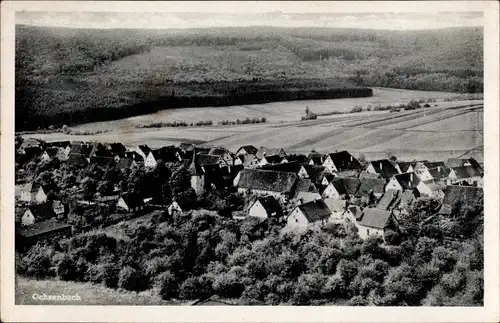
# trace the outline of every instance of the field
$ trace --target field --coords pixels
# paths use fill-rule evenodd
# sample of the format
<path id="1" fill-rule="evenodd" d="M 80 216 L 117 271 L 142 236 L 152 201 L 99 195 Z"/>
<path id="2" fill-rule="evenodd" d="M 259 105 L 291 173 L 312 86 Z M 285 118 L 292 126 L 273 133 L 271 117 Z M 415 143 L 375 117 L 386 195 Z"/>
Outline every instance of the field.
<path id="1" fill-rule="evenodd" d="M 250 144 L 255 146 L 284 147 L 291 152 L 306 153 L 313 149 L 324 152 L 346 149 L 358 156 L 362 154 L 367 158 L 386 158 L 388 153 L 394 154 L 401 160 L 423 159 L 440 160 L 470 154 L 480 161 L 483 161 L 483 109 L 481 100 L 437 102 L 438 106 L 434 107 L 391 113 L 387 111 L 369 111 L 320 117 L 316 120 L 298 121 L 304 109 L 304 102 L 280 103 L 281 108 L 271 108 L 271 104 L 255 105 L 251 109 L 241 106 L 229 108 L 204 108 L 202 117 L 208 119 L 206 112 L 214 118 L 230 119 L 238 116 L 238 111 L 253 111 L 248 116 L 266 116 L 270 122 L 263 124 L 237 125 L 176 128 L 135 128 L 138 124 L 150 122 L 143 119 L 132 118 L 106 123 L 83 124 L 80 129 L 95 130 L 106 128 L 109 132 L 92 135 L 66 135 L 61 133 L 45 134 L 30 134 L 25 137 L 34 137 L 49 141 L 62 140 L 93 140 L 105 142 L 118 141 L 130 146 L 146 143 L 152 147 L 189 142 L 209 146 L 223 146 L 235 151 L 242 145 Z M 380 102 L 397 103 L 389 100 L 392 94 L 394 100 L 405 101 L 394 94 L 404 95 L 405 100 L 412 96 L 416 98 L 426 92 L 381 90 L 372 98 L 364 98 L 363 106 Z M 307 102 L 309 107 L 313 112 L 325 112 L 329 105 L 335 104 L 334 109 L 346 109 L 353 106 L 356 99 L 348 100 L 320 100 Z M 196 120 L 195 109 L 178 110 L 178 119 L 192 117 L 188 120 Z M 152 121 L 168 120 L 155 115 L 141 117 Z M 441 93 L 441 98 L 446 97 L 447 93 Z M 270 112 L 276 112 L 274 120 Z"/>
<path id="2" fill-rule="evenodd" d="M 167 301 L 163 301 L 157 296 L 151 294 L 151 291 L 142 292 L 138 293 L 121 290 L 115 290 L 107 288 L 103 286 L 87 283 L 68 282 L 57 280 L 36 280 L 17 277 L 15 295 L 15 304 L 30 305 L 186 305 L 186 303 Z M 32 297 L 33 293 L 51 295 L 79 295 L 82 301 L 64 301 L 42 300 L 34 300 Z"/>

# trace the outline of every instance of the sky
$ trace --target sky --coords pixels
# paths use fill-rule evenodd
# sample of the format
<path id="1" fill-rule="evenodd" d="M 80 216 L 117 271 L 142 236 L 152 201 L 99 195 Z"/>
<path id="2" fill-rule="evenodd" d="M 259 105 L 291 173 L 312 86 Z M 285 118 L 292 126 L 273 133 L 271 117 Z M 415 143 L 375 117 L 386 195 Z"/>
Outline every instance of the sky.
<path id="1" fill-rule="evenodd" d="M 183 28 L 230 27 L 241 26 L 307 27 L 356 28 L 404 30 L 427 29 L 483 25 L 483 13 L 479 11 L 430 12 L 422 8 L 422 12 L 380 12 L 385 7 L 370 7 L 371 12 L 362 12 L 360 7 L 354 7 L 332 2 L 314 2 L 310 3 L 290 2 L 272 2 L 248 1 L 244 2 L 226 2 L 222 3 L 214 2 L 209 6 L 195 2 L 173 3 L 160 5 L 151 3 L 143 5 L 143 10 L 148 12 L 127 12 L 127 7 L 114 7 L 109 11 L 68 11 L 71 6 L 57 8 L 63 11 L 16 11 L 16 24 L 81 28 L 145 28 L 150 29 Z M 415 9 L 410 6 L 410 11 Z"/>

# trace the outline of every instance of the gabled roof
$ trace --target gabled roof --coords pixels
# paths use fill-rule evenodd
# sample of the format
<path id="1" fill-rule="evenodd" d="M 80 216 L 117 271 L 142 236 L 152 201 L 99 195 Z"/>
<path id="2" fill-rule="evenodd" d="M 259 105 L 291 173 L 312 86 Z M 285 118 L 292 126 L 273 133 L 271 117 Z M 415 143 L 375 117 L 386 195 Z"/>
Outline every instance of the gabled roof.
<path id="1" fill-rule="evenodd" d="M 200 155 L 197 155 L 195 149 L 193 149 L 193 154 L 191 162 L 188 168 L 188 169 L 191 173 L 192 176 L 200 176 L 200 175 L 204 174 L 204 172 L 199 161 L 200 159 Z"/>
<path id="2" fill-rule="evenodd" d="M 445 163 L 441 161 L 436 162 L 432 162 L 424 161 L 423 163 L 428 169 L 431 168 L 444 167 L 445 165 Z"/>
<path id="3" fill-rule="evenodd" d="M 55 142 L 50 142 L 49 145 L 53 147 L 58 147 L 62 148 L 71 147 L 71 145 L 70 141 L 53 141 Z"/>
<path id="4" fill-rule="evenodd" d="M 35 218 L 36 223 L 37 222 L 47 220 L 56 217 L 56 215 L 50 203 L 42 203 L 44 204 L 33 205 L 28 207 L 28 208 Z"/>
<path id="5" fill-rule="evenodd" d="M 85 144 L 73 144 L 71 147 L 69 155 L 78 154 L 82 155 L 85 157 L 89 157 L 92 151 L 92 146 Z"/>
<path id="6" fill-rule="evenodd" d="M 298 177 L 295 173 L 273 171 L 257 169 L 243 169 L 239 174 L 239 180 L 236 187 L 242 188 L 262 190 L 276 192 L 287 193 L 291 192 Z"/>
<path id="7" fill-rule="evenodd" d="M 221 158 L 222 157 L 217 155 L 203 154 L 197 154 L 197 161 L 199 164 L 203 166 L 208 165 L 217 165 L 225 161 Z"/>
<path id="8" fill-rule="evenodd" d="M 329 185 L 332 185 L 338 193 L 340 195 L 347 194 L 347 190 L 344 181 L 344 179 L 336 178 L 334 178 L 330 183 Z"/>
<path id="9" fill-rule="evenodd" d="M 428 170 L 433 179 L 438 180 L 446 178 L 449 175 L 450 171 L 451 170 L 444 166 L 438 166 L 440 167 L 433 168 L 429 168 Z"/>
<path id="10" fill-rule="evenodd" d="M 346 193 L 350 195 L 354 195 L 356 192 L 360 184 L 360 180 L 358 178 L 352 177 L 344 177 L 346 178 L 342 178 L 344 185 L 346 189 Z"/>
<path id="11" fill-rule="evenodd" d="M 324 156 L 320 154 L 314 154 L 316 155 L 311 155 L 307 158 L 309 158 L 309 161 L 313 160 L 314 165 L 322 165 L 322 164 L 324 160 Z"/>
<path id="12" fill-rule="evenodd" d="M 362 180 L 361 178 L 361 183 L 355 195 L 356 196 L 366 196 L 370 194 L 370 193 L 379 194 L 383 194 L 386 182 L 384 179 L 364 178 Z"/>
<path id="13" fill-rule="evenodd" d="M 241 155 L 237 157 L 241 160 L 243 165 L 246 166 L 250 166 L 255 159 L 256 158 L 254 154 L 248 154 L 244 155 Z"/>
<path id="14" fill-rule="evenodd" d="M 359 221 L 361 218 L 363 214 L 362 210 L 359 206 L 355 205 L 351 205 L 349 206 L 348 206 L 347 210 L 351 212 L 357 221 Z"/>
<path id="15" fill-rule="evenodd" d="M 48 221 L 36 222 L 32 225 L 24 227 L 20 231 L 21 236 L 28 238 L 29 237 L 33 237 L 46 234 L 53 232 L 58 232 L 64 230 L 68 230 L 72 227 L 66 224 L 60 223 L 54 220 L 46 220 Z"/>
<path id="16" fill-rule="evenodd" d="M 400 195 L 400 204 L 407 205 L 411 204 L 418 196 L 419 198 L 419 192 L 415 189 L 413 190 L 407 190 L 403 191 Z"/>
<path id="17" fill-rule="evenodd" d="M 129 208 L 134 208 L 140 206 L 142 206 L 144 203 L 143 199 L 141 198 L 136 194 L 131 193 L 127 193 L 125 194 L 124 194 L 120 197 L 125 203 Z"/>
<path id="18" fill-rule="evenodd" d="M 309 161 L 308 160 L 307 156 L 299 154 L 300 155 L 290 155 L 286 157 L 289 162 L 296 162 L 300 164 L 305 164 Z"/>
<path id="19" fill-rule="evenodd" d="M 301 167 L 300 163 L 294 162 L 289 162 L 287 163 L 280 163 L 262 166 L 260 169 L 289 172 L 298 173 Z M 278 158 L 282 158 L 280 157 L 278 156 Z"/>
<path id="20" fill-rule="evenodd" d="M 326 198 L 328 199 L 323 199 L 323 200 L 330 210 L 332 212 L 338 212 L 345 211 L 347 203 L 347 201 L 345 200 L 330 198 Z"/>
<path id="21" fill-rule="evenodd" d="M 258 197 L 255 202 L 256 204 L 257 200 L 264 208 L 269 217 L 271 215 L 275 212 L 278 216 L 282 214 L 282 208 L 281 206 L 275 198 L 271 196 L 265 196 L 263 197 Z"/>
<path id="22" fill-rule="evenodd" d="M 147 145 L 138 145 L 138 148 L 143 152 L 145 156 L 147 156 L 151 150 Z"/>
<path id="23" fill-rule="evenodd" d="M 390 178 L 394 175 L 399 174 L 398 170 L 395 167 L 390 161 L 386 159 L 381 159 L 383 160 L 378 160 L 370 162 L 370 163 L 377 173 L 381 175 L 385 178 Z"/>
<path id="24" fill-rule="evenodd" d="M 79 167 L 86 167 L 88 164 L 88 162 L 85 156 L 81 154 L 70 154 L 68 158 L 67 163 L 72 166 Z"/>
<path id="25" fill-rule="evenodd" d="M 339 171 L 341 170 L 360 169 L 361 165 L 358 160 L 351 155 L 351 154 L 346 151 L 342 151 L 340 152 L 332 153 L 328 154 L 328 155 L 332 160 L 335 166 Z"/>
<path id="26" fill-rule="evenodd" d="M 242 150 L 247 154 L 251 154 L 254 155 L 256 154 L 258 150 L 255 146 L 251 145 L 247 145 L 240 147 L 237 151 L 238 153 L 241 149 Z"/>
<path id="27" fill-rule="evenodd" d="M 326 179 L 329 183 L 335 179 L 336 178 L 338 177 L 333 174 L 329 173 L 322 173 L 321 180 L 323 180 L 323 178 L 327 178 Z"/>
<path id="28" fill-rule="evenodd" d="M 111 157 L 105 157 L 93 156 L 90 158 L 90 162 L 91 164 L 95 164 L 102 167 L 107 167 L 113 163 L 114 161 L 115 160 Z"/>
<path id="29" fill-rule="evenodd" d="M 260 161 L 264 155 L 267 156 L 275 155 L 286 156 L 286 153 L 283 148 L 276 148 L 260 147 L 257 152 L 256 155 L 256 156 Z"/>
<path id="30" fill-rule="evenodd" d="M 305 164 L 307 165 L 302 165 L 302 166 L 308 175 L 309 177 L 313 182 L 318 183 L 322 180 L 324 174 L 330 174 L 327 170 L 327 168 L 321 165 L 313 165 Z"/>
<path id="31" fill-rule="evenodd" d="M 361 219 L 358 224 L 363 226 L 375 228 L 382 229 L 386 227 L 392 214 L 391 211 L 387 211 L 376 208 L 365 208 Z"/>
<path id="32" fill-rule="evenodd" d="M 295 184 L 295 189 L 294 187 L 295 192 L 305 192 L 318 193 L 318 191 L 316 187 L 312 182 L 310 179 L 306 179 L 298 178 Z"/>
<path id="33" fill-rule="evenodd" d="M 340 178 L 353 177 L 359 177 L 359 174 L 357 170 L 343 170 L 345 171 L 340 171 L 335 173 L 336 176 Z"/>
<path id="34" fill-rule="evenodd" d="M 210 149 L 208 153 L 210 155 L 215 155 L 223 157 L 227 155 L 234 155 L 228 149 L 221 147 L 214 147 Z"/>
<path id="35" fill-rule="evenodd" d="M 268 163 L 275 164 L 280 163 L 283 159 L 284 158 L 278 155 L 264 155 L 262 159 L 266 158 L 265 159 Z"/>
<path id="36" fill-rule="evenodd" d="M 463 166 L 468 163 L 473 167 L 476 168 L 480 169 L 481 167 L 479 163 L 473 158 L 462 158 L 464 159 L 458 158 L 451 158 L 447 160 L 446 165 L 446 166 L 451 167 L 459 167 Z"/>
<path id="37" fill-rule="evenodd" d="M 483 198 L 484 193 L 482 188 L 470 186 L 448 185 L 443 193 L 445 193 L 444 198 L 442 204 L 445 205 L 453 205 L 456 201 L 460 200 L 470 205 L 473 205 Z"/>
<path id="38" fill-rule="evenodd" d="M 59 148 L 57 147 L 48 147 L 45 151 L 49 157 L 53 158 L 54 157 L 58 154 L 59 150 Z"/>
<path id="39" fill-rule="evenodd" d="M 401 172 L 405 173 L 411 165 L 414 169 L 416 162 L 406 162 L 398 161 L 397 163 L 401 171 Z"/>
<path id="40" fill-rule="evenodd" d="M 362 180 L 364 178 L 372 178 L 379 179 L 383 177 L 378 173 L 373 173 L 361 172 L 359 176 L 359 179 Z"/>
<path id="41" fill-rule="evenodd" d="M 420 181 L 414 172 L 410 172 L 412 173 L 404 173 L 396 175 L 394 177 L 398 182 L 404 190 L 407 189 L 412 189 L 416 187 L 419 183 Z"/>
<path id="42" fill-rule="evenodd" d="M 319 199 L 298 205 L 297 207 L 304 215 L 309 223 L 311 223 L 325 219 L 329 218 L 331 214 L 330 210 L 323 200 Z"/>
<path id="43" fill-rule="evenodd" d="M 135 151 L 125 151 L 127 152 L 120 153 L 117 155 L 121 158 L 130 158 L 134 160 L 136 162 L 144 162 L 144 157 Z"/>
<path id="44" fill-rule="evenodd" d="M 127 150 L 125 146 L 121 143 L 115 142 L 117 143 L 113 143 L 109 144 L 109 147 L 111 151 L 115 154 L 123 153 Z"/>
<path id="45" fill-rule="evenodd" d="M 452 168 L 455 173 L 457 177 L 457 179 L 467 178 L 481 176 L 481 171 L 478 169 L 471 166 L 463 166 L 461 167 L 454 167 Z"/>
<path id="46" fill-rule="evenodd" d="M 398 206 L 401 200 L 401 194 L 399 190 L 390 189 L 385 192 L 385 193 L 378 202 L 376 206 L 376 208 L 384 210 L 391 210 Z"/>

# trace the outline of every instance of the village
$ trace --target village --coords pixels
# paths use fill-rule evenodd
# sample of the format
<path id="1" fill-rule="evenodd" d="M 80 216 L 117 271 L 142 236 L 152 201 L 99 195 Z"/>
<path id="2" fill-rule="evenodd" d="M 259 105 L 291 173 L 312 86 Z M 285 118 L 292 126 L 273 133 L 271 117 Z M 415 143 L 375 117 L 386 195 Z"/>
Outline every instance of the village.
<path id="1" fill-rule="evenodd" d="M 442 161 L 399 161 L 395 155 L 385 159 L 368 161 L 362 156 L 355 157 L 347 151 L 339 151 L 323 153 L 312 151 L 307 155 L 289 153 L 283 148 L 256 147 L 246 144 L 233 153 L 223 147 L 203 147 L 185 143 L 153 149 L 145 145 L 126 147 L 120 143 L 74 142 L 46 142 L 39 140 L 16 137 L 16 248 L 25 248 L 42 241 L 55 241 L 86 231 L 130 220 L 158 210 L 168 215 L 181 214 L 206 207 L 222 215 L 242 222 L 251 221 L 256 226 L 265 226 L 270 220 L 286 232 L 314 230 L 330 223 L 340 225 L 354 225 L 361 240 L 376 235 L 384 240 L 398 234 L 400 230 L 399 218 L 407 213 L 413 202 L 422 197 L 432 198 L 441 202 L 437 215 L 448 217 L 457 203 L 474 205 L 483 198 L 483 167 L 474 158 L 455 158 Z M 218 202 L 213 201 L 214 193 L 226 199 Z M 199 202 L 203 195 L 205 203 Z"/>

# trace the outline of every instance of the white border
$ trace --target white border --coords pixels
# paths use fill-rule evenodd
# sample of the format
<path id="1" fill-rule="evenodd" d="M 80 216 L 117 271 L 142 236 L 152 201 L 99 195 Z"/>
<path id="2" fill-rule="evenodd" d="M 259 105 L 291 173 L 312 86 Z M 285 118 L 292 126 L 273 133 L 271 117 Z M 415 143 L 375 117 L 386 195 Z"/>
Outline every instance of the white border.
<path id="1" fill-rule="evenodd" d="M 327 322 L 331 321 L 354 322 L 366 321 L 375 322 L 423 322 L 442 321 L 465 322 L 500 322 L 499 307 L 499 195 L 499 97 L 499 45 L 499 5 L 497 1 L 476 1 L 376 2 L 272 2 L 274 10 L 302 12 L 322 10 L 332 12 L 425 12 L 448 11 L 484 11 L 485 67 L 485 116 L 484 120 L 485 164 L 485 298 L 484 307 L 469 308 L 465 307 L 442 308 L 430 307 L 380 307 L 298 307 L 286 306 L 245 307 L 220 307 L 148 306 L 25 306 L 14 305 L 14 251 L 13 244 L 14 184 L 13 159 L 14 95 L 14 12 L 20 10 L 49 11 L 199 11 L 202 6 L 206 12 L 220 12 L 243 11 L 250 6 L 261 6 L 258 2 L 250 1 L 246 3 L 232 2 L 87 2 L 16 1 L 12 2 L 2 2 L 1 9 L 1 136 L 0 201 L 1 205 L 0 228 L 2 266 L 1 271 L 1 321 L 39 322 L 43 321 L 60 322 L 68 321 L 151 322 L 255 322 L 281 321 L 294 322 Z"/>

